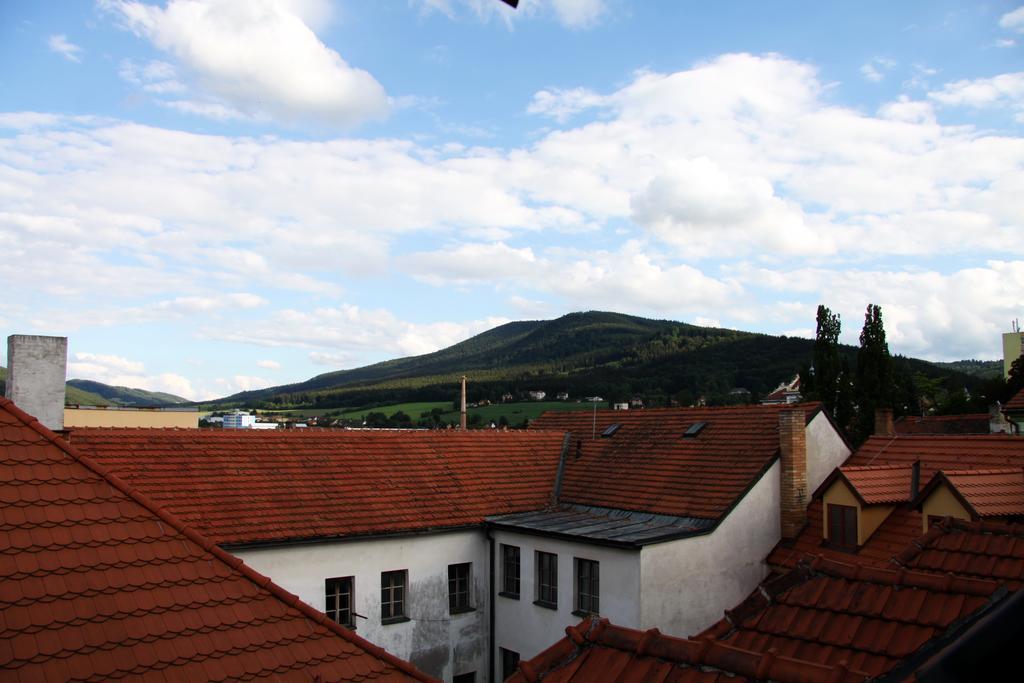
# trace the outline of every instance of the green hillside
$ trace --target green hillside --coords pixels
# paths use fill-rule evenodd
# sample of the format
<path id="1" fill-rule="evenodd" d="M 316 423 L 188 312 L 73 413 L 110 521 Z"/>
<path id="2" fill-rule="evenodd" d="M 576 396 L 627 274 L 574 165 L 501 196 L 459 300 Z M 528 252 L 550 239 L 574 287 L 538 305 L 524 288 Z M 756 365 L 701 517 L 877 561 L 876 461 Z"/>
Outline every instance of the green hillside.
<path id="1" fill-rule="evenodd" d="M 67 382 L 70 393 L 71 388 L 96 395 L 111 404 L 123 406 L 150 407 L 165 407 L 188 403 L 187 399 L 168 393 L 151 391 L 120 386 L 113 386 L 90 380 L 71 379 Z M 69 397 L 68 402 L 73 403 Z"/>
<path id="2" fill-rule="evenodd" d="M 116 387 L 93 381 L 72 379 L 66 382 L 65 403 L 69 405 L 104 406 L 135 406 L 162 407 L 187 403 L 186 399 L 169 394 L 124 387 Z M 5 390 L 7 368 L 0 366 L 0 396 Z"/>
<path id="3" fill-rule="evenodd" d="M 215 407 L 244 406 L 272 409 L 299 408 L 363 408 L 415 401 L 451 401 L 457 396 L 459 375 L 466 374 L 470 380 L 468 391 L 470 402 L 499 401 L 508 393 L 521 400 L 529 390 L 543 390 L 550 396 L 566 391 L 572 399 L 595 395 L 614 402 L 641 396 L 647 405 L 667 405 L 671 400 L 687 405 L 701 398 L 715 404 L 754 400 L 772 391 L 781 381 L 790 379 L 811 359 L 813 340 L 780 337 L 602 312 L 572 313 L 551 321 L 525 321 L 506 324 L 434 353 L 388 361 L 356 369 L 322 374 L 304 382 L 234 395 L 214 402 Z M 959 387 L 973 387 L 980 378 L 920 360 L 897 357 L 896 361 L 908 377 L 917 374 Z M 853 360 L 856 348 L 842 348 Z"/>
<path id="4" fill-rule="evenodd" d="M 988 361 L 974 360 L 973 359 L 950 362 L 938 362 L 934 364 L 941 368 L 978 377 L 985 379 L 997 379 L 1003 377 L 1003 360 Z"/>

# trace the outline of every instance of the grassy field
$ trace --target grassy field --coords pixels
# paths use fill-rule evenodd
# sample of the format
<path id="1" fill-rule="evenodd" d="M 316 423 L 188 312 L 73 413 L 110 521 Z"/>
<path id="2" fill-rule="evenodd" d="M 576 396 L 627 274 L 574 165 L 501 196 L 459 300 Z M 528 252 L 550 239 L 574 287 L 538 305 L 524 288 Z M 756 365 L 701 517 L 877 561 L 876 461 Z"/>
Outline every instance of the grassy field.
<path id="1" fill-rule="evenodd" d="M 459 423 L 459 411 L 452 409 L 452 402 L 410 402 L 349 410 L 336 415 L 337 409 L 292 409 L 268 411 L 259 411 L 259 413 L 283 414 L 294 418 L 313 417 L 328 413 L 341 419 L 351 421 L 363 421 L 369 412 L 378 412 L 388 416 L 400 411 L 410 416 L 414 423 L 418 421 L 423 413 L 427 413 L 436 408 L 442 409 L 441 420 L 445 422 Z M 497 423 L 503 415 L 510 425 L 517 426 L 527 419 L 532 420 L 545 411 L 566 411 L 593 410 L 593 404 L 570 401 L 529 401 L 468 408 L 469 419 L 478 414 L 483 424 Z M 607 404 L 601 403 L 598 408 L 606 408 Z"/>
<path id="2" fill-rule="evenodd" d="M 444 401 L 442 402 L 416 402 L 402 403 L 385 406 L 358 409 L 341 413 L 339 417 L 346 420 L 362 420 L 369 412 L 379 412 L 389 416 L 400 411 L 409 415 L 414 422 L 419 419 L 421 414 L 430 411 L 435 408 L 440 408 L 444 410 L 451 410 L 452 402 Z M 458 416 L 456 411 L 456 421 Z"/>

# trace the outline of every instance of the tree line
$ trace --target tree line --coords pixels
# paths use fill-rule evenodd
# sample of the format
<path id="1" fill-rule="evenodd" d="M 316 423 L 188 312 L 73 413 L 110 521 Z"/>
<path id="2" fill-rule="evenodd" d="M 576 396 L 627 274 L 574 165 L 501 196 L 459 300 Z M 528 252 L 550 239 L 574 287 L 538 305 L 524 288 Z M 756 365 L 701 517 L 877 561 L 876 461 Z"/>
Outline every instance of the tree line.
<path id="1" fill-rule="evenodd" d="M 881 306 L 868 304 L 859 340 L 860 344 L 853 358 L 839 343 L 841 316 L 823 305 L 818 305 L 812 365 L 804 365 L 800 373 L 803 399 L 820 401 L 855 444 L 861 443 L 873 432 L 875 409 L 891 408 L 896 416 L 908 415 L 984 413 L 994 402 L 1004 403 L 1024 387 L 1024 355 L 1014 363 L 1008 379 L 1000 377 L 976 382 L 973 390 L 946 377 L 935 377 L 912 371 L 907 359 L 891 355 L 886 341 Z"/>

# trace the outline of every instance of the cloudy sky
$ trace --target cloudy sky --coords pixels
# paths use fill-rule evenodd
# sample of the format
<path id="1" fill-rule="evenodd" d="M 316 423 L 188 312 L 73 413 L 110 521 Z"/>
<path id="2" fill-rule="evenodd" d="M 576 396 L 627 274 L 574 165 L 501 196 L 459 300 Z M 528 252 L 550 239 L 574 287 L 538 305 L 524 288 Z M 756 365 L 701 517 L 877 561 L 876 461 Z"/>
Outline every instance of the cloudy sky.
<path id="1" fill-rule="evenodd" d="M 590 308 L 773 333 L 813 336 L 815 307 L 821 302 L 842 313 L 844 340 L 855 344 L 867 302 L 881 304 L 892 350 L 935 360 L 999 357 L 999 336 L 1024 309 L 1024 7 L 1015 2 L 692 2 L 680 0 L 522 0 L 516 12 L 495 0 L 111 0 L 64 2 L 4 0 L 0 16 L 0 333 L 64 334 L 70 338 L 69 375 L 205 398 L 437 349 L 509 320 L 547 318 Z"/>

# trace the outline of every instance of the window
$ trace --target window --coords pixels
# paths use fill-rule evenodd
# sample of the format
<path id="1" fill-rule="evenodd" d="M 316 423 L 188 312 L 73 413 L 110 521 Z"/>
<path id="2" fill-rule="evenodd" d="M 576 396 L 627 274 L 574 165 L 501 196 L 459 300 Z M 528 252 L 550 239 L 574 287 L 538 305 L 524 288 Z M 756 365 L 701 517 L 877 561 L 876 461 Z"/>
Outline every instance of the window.
<path id="1" fill-rule="evenodd" d="M 575 609 L 577 613 L 586 614 L 599 614 L 599 562 L 575 557 L 575 570 L 576 584 Z"/>
<path id="2" fill-rule="evenodd" d="M 609 438 L 615 434 L 620 428 L 621 424 L 617 423 L 613 423 L 604 430 L 601 435 L 602 438 Z"/>
<path id="3" fill-rule="evenodd" d="M 448 580 L 449 608 L 451 614 L 472 610 L 470 603 L 471 587 L 471 563 L 448 565 Z"/>
<path id="4" fill-rule="evenodd" d="M 406 613 L 406 600 L 407 570 L 399 570 L 395 571 L 381 572 L 381 617 L 382 623 L 394 623 L 407 620 Z"/>
<path id="5" fill-rule="evenodd" d="M 833 545 L 848 549 L 854 549 L 858 548 L 857 517 L 857 509 L 851 506 L 828 504 L 829 540 Z"/>
<path id="6" fill-rule="evenodd" d="M 520 653 L 503 648 L 499 648 L 501 660 L 501 669 L 502 673 L 501 680 L 505 680 L 517 671 L 518 666 L 520 659 Z"/>
<path id="7" fill-rule="evenodd" d="M 502 560 L 502 589 L 500 594 L 506 597 L 519 599 L 520 595 L 520 547 L 507 545 L 501 544 Z"/>
<path id="8" fill-rule="evenodd" d="M 325 611 L 328 617 L 340 624 L 351 628 L 355 628 L 354 613 L 354 595 L 353 590 L 354 578 L 350 576 L 339 578 L 329 578 L 325 580 Z"/>
<path id="9" fill-rule="evenodd" d="M 557 609 L 557 555 L 540 551 L 536 551 L 536 575 L 537 595 L 535 603 L 541 606 Z"/>

